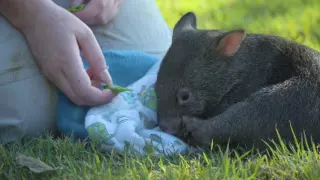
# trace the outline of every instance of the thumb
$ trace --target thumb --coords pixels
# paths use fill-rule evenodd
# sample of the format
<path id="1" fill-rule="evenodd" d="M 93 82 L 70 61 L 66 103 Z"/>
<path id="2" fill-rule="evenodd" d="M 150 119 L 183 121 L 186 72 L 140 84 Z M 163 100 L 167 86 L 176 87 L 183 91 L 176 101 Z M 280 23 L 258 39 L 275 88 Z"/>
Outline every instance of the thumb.
<path id="1" fill-rule="evenodd" d="M 83 3 L 85 1 L 83 0 L 71 0 L 71 7 L 74 7 L 79 5 Z"/>
<path id="2" fill-rule="evenodd" d="M 79 46 L 83 53 L 85 58 L 88 62 L 89 66 L 89 70 L 91 74 L 96 77 L 100 78 L 103 82 L 109 85 L 112 85 L 112 79 L 107 67 L 106 62 L 101 49 L 92 31 L 89 28 L 89 32 L 83 33 L 77 36 L 77 38 Z"/>

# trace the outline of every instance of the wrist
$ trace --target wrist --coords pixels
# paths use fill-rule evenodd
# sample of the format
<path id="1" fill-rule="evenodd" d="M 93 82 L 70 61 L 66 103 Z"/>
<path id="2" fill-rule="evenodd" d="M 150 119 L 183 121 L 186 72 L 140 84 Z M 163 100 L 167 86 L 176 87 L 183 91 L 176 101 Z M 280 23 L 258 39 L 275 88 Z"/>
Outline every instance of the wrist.
<path id="1" fill-rule="evenodd" d="M 29 24 L 32 24 L 34 18 L 36 18 L 41 10 L 44 4 L 49 4 L 47 3 L 52 1 L 50 0 L 0 0 L 0 14 L 4 16 L 13 26 L 19 30 L 21 30 Z"/>

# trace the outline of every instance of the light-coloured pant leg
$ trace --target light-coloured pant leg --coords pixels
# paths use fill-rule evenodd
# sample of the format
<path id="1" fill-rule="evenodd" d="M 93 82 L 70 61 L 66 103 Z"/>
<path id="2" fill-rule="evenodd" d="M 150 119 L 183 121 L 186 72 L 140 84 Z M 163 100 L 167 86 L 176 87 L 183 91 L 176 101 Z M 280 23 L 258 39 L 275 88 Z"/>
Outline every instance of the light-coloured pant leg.
<path id="1" fill-rule="evenodd" d="M 92 28 L 98 38 L 99 42 L 104 49 L 116 49 L 114 50 L 124 49 L 139 50 L 160 57 L 164 56 L 165 53 L 171 44 L 171 37 L 172 33 L 165 21 L 157 5 L 154 0 L 125 0 L 121 7 L 120 12 L 110 24 L 96 28 Z"/>
<path id="2" fill-rule="evenodd" d="M 0 17 L 0 100 L 0 142 L 8 142 L 14 140 L 23 135 L 27 132 L 31 135 L 36 135 L 37 131 L 46 128 L 51 128 L 55 125 L 52 118 L 54 118 L 55 102 L 55 90 L 41 75 L 37 66 L 22 35 L 11 26 L 4 18 Z"/>
<path id="3" fill-rule="evenodd" d="M 55 132 L 55 121 L 56 89 L 44 77 L 39 70 L 30 52 L 24 37 L 7 22 L 4 18 L 0 16 L 0 115 L 0 144 L 16 140 L 27 134 L 33 136 L 40 135 L 47 131 Z M 161 57 L 165 54 L 171 43 L 171 32 L 164 20 L 154 0 L 125 0 L 121 7 L 119 14 L 112 22 L 107 25 L 92 28 L 100 44 L 103 49 L 122 49 L 139 50 Z M 56 3 L 64 7 L 69 7 L 69 0 L 55 0 Z"/>
<path id="4" fill-rule="evenodd" d="M 105 50 L 139 50 L 162 58 L 171 44 L 171 40 L 172 32 L 165 21 L 155 1 L 156 0 L 124 0 L 123 4 L 121 5 L 120 10 L 116 17 L 108 24 L 95 27 L 91 27 L 96 36 L 101 48 Z M 59 5 L 63 7 L 69 7 L 69 0 L 53 0 Z"/>

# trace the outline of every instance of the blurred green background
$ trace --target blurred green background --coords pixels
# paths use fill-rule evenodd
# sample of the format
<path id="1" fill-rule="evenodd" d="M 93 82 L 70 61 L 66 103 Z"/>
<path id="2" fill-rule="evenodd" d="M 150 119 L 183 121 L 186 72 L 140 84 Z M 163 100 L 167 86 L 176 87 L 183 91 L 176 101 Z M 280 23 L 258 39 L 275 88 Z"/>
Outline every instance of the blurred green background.
<path id="1" fill-rule="evenodd" d="M 282 36 L 296 41 L 320 50 L 320 0 L 266 0 L 156 0 L 166 20 L 172 28 L 183 14 L 189 11 L 195 12 L 197 16 L 199 28 L 220 29 L 230 30 L 236 28 L 244 28 L 251 33 L 264 33 Z"/>

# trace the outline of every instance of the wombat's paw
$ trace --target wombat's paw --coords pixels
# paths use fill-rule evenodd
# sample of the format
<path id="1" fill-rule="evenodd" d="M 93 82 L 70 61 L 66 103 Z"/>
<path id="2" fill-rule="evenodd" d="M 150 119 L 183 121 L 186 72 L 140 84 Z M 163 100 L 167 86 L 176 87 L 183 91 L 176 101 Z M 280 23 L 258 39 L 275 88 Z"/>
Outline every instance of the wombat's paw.
<path id="1" fill-rule="evenodd" d="M 190 133 L 197 131 L 198 131 L 199 128 L 201 128 L 200 124 L 204 122 L 200 119 L 196 117 L 188 116 L 183 116 L 182 118 L 182 122 L 183 130 L 186 132 L 192 132 Z"/>
<path id="2" fill-rule="evenodd" d="M 182 119 L 182 125 L 184 134 L 184 138 L 188 141 L 190 145 L 194 146 L 198 146 L 201 147 L 210 145 L 211 141 L 210 133 L 208 133 L 208 127 L 210 127 L 210 121 L 205 121 L 197 117 L 183 116 Z"/>

